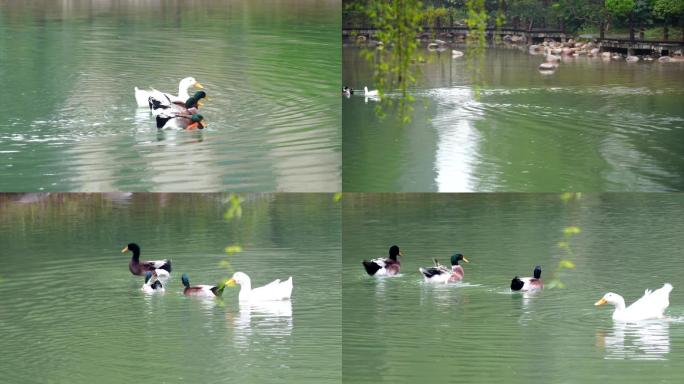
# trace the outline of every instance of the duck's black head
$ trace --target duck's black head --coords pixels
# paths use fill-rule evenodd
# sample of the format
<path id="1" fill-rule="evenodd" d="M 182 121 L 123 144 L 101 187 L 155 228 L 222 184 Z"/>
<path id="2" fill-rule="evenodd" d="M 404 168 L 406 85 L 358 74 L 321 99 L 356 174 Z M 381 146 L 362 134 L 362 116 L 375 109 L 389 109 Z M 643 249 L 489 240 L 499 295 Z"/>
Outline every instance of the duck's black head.
<path id="1" fill-rule="evenodd" d="M 189 282 L 189 278 L 187 274 L 184 273 L 181 278 L 182 282 L 182 283 L 185 287 L 189 287 L 190 286 Z"/>
<path id="2" fill-rule="evenodd" d="M 541 266 L 536 266 L 534 270 L 534 274 L 533 275 L 535 279 L 540 279 L 542 270 L 541 271 Z"/>
<path id="3" fill-rule="evenodd" d="M 389 255 L 390 259 L 395 260 L 397 260 L 397 256 L 402 256 L 401 252 L 398 246 L 396 245 L 394 245 L 390 247 L 389 251 Z"/>
<path id="4" fill-rule="evenodd" d="M 463 260 L 464 261 L 467 263 L 469 262 L 462 254 L 457 252 L 456 254 L 452 255 L 451 260 L 451 264 L 452 266 L 457 265 L 459 265 L 459 261 Z"/>
<path id="5" fill-rule="evenodd" d="M 517 275 L 511 282 L 511 286 L 510 287 L 512 291 L 518 291 L 522 289 L 524 285 L 524 283 L 522 280 L 521 281 Z"/>
<path id="6" fill-rule="evenodd" d="M 145 283 L 146 283 L 150 280 L 152 276 L 152 272 L 148 271 L 147 273 L 146 271 L 145 278 Z"/>
<path id="7" fill-rule="evenodd" d="M 122 253 L 127 252 L 132 252 L 134 256 L 139 256 L 140 252 L 140 247 L 135 243 L 130 243 L 121 251 Z"/>

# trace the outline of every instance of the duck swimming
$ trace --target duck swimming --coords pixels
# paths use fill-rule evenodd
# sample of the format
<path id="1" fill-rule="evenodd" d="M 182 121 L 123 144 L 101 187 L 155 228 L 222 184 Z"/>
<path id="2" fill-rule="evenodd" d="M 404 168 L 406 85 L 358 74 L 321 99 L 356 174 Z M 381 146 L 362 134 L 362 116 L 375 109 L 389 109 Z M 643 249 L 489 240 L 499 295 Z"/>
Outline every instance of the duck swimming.
<path id="1" fill-rule="evenodd" d="M 205 128 L 204 116 L 198 113 L 198 108 L 202 105 L 201 100 L 206 97 L 205 91 L 199 91 L 182 103 L 173 102 L 169 99 L 158 99 L 152 95 L 149 99 L 149 103 L 156 120 L 157 129 L 175 129 L 192 130 Z"/>
<path id="2" fill-rule="evenodd" d="M 615 309 L 612 316 L 613 320 L 624 322 L 633 322 L 645 320 L 662 318 L 665 310 L 669 305 L 669 295 L 673 288 L 672 284 L 666 283 L 661 288 L 654 291 L 647 289 L 642 297 L 628 307 L 625 307 L 625 301 L 623 297 L 618 294 L 610 292 L 606 294 L 598 301 L 593 305 L 599 306 L 607 303 L 613 305 Z"/>
<path id="3" fill-rule="evenodd" d="M 198 112 L 198 108 L 202 106 L 201 99 L 208 97 L 205 91 L 198 91 L 183 102 L 172 102 L 170 98 L 164 97 L 160 99 L 154 96 L 150 96 L 148 102 L 153 115 L 155 116 L 163 114 L 173 115 L 174 114 L 185 114 L 190 115 Z"/>
<path id="4" fill-rule="evenodd" d="M 377 90 L 370 90 L 366 87 L 368 86 L 364 86 L 364 96 L 369 97 L 378 97 L 379 95 L 379 91 Z"/>
<path id="5" fill-rule="evenodd" d="M 129 269 L 133 275 L 142 275 L 149 271 L 152 272 L 159 268 L 169 273 L 171 272 L 171 261 L 167 259 L 161 260 L 140 260 L 140 247 L 134 243 L 130 243 L 120 252 L 123 253 L 130 251 L 133 255 L 129 263 Z"/>
<path id="6" fill-rule="evenodd" d="M 462 254 L 456 253 L 451 258 L 451 269 L 447 268 L 446 266 L 440 265 L 437 259 L 433 259 L 434 263 L 434 267 L 424 268 L 419 268 L 419 270 L 426 282 L 445 283 L 454 282 L 463 280 L 464 274 L 464 270 L 460 264 L 459 266 L 459 261 L 469 262 Z"/>
<path id="7" fill-rule="evenodd" d="M 220 297 L 224 290 L 226 284 L 210 285 L 204 285 L 190 286 L 189 279 L 188 275 L 184 273 L 181 278 L 182 282 L 185 287 L 183 293 L 187 296 L 215 297 Z"/>
<path id="8" fill-rule="evenodd" d="M 398 256 L 403 256 L 398 246 L 394 245 L 389 248 L 389 258 L 377 258 L 369 261 L 365 260 L 362 263 L 367 273 L 371 276 L 390 276 L 398 274 L 400 269 L 400 261 L 398 260 Z"/>
<path id="9" fill-rule="evenodd" d="M 203 115 L 197 113 L 190 115 L 177 115 L 171 116 L 163 115 L 156 116 L 156 124 L 158 129 L 168 129 L 193 130 L 204 129 L 206 126 Z"/>
<path id="10" fill-rule="evenodd" d="M 512 291 L 530 291 L 539 290 L 543 288 L 543 282 L 541 279 L 541 273 L 542 271 L 540 266 L 536 266 L 533 273 L 533 277 L 526 277 L 520 278 L 516 276 L 512 279 L 510 287 Z"/>
<path id="11" fill-rule="evenodd" d="M 242 272 L 237 272 L 227 281 L 226 285 L 231 286 L 240 285 L 239 300 L 240 302 L 251 301 L 261 301 L 284 300 L 290 299 L 293 287 L 293 283 L 291 275 L 286 281 L 282 282 L 279 278 L 268 284 L 261 287 L 253 288 L 251 286 L 251 280 L 248 275 Z"/>
<path id="12" fill-rule="evenodd" d="M 158 279 L 156 273 L 148 271 L 145 275 L 145 281 L 141 289 L 143 292 L 148 293 L 164 292 L 165 290 L 162 284 Z"/>
<path id="13" fill-rule="evenodd" d="M 144 107 L 149 105 L 148 101 L 150 96 L 153 96 L 158 99 L 168 98 L 173 102 L 185 102 L 189 97 L 188 90 L 191 86 L 196 88 L 203 89 L 203 86 L 193 77 L 185 77 L 179 83 L 178 96 L 162 92 L 155 89 L 147 90 L 142 90 L 137 87 L 134 88 L 135 97 L 138 107 Z"/>

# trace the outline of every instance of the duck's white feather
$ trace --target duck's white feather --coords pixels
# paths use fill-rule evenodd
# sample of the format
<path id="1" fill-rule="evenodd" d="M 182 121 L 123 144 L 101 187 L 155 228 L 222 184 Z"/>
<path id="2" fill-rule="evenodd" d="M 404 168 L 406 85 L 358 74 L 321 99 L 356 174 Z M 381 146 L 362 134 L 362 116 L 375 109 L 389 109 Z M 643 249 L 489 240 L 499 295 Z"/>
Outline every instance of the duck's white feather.
<path id="1" fill-rule="evenodd" d="M 137 87 L 134 88 L 135 92 L 134 91 L 136 102 L 139 107 L 149 107 L 149 97 L 152 96 L 160 99 L 167 97 L 173 102 L 185 102 L 189 97 L 188 88 L 197 84 L 197 81 L 192 77 L 186 77 L 179 81 L 178 95 L 171 94 L 162 92 L 155 89 L 145 90 L 140 89 Z M 201 87 L 201 84 L 196 86 Z"/>
<path id="2" fill-rule="evenodd" d="M 602 300 L 615 306 L 615 310 L 613 313 L 612 318 L 617 321 L 621 321 L 630 322 L 661 318 L 664 316 L 664 312 L 669 305 L 669 295 L 673 288 L 672 284 L 666 283 L 659 289 L 652 291 L 647 289 L 642 297 L 628 307 L 625 307 L 624 297 L 614 293 L 605 294 Z"/>
<path id="3" fill-rule="evenodd" d="M 271 282 L 261 287 L 251 288 L 251 279 L 244 272 L 236 272 L 231 279 L 240 285 L 239 301 L 259 301 L 282 300 L 290 299 L 293 287 L 293 283 L 291 275 L 286 281 L 283 282 L 278 279 Z"/>

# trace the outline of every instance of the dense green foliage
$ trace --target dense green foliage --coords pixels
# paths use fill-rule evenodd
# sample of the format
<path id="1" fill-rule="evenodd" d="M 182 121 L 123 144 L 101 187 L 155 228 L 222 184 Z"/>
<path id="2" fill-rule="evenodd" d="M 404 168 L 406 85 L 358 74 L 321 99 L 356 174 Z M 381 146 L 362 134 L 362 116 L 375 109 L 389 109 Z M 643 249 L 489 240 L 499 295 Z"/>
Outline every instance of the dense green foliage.
<path id="1" fill-rule="evenodd" d="M 684 0 L 483 0 L 484 10 L 488 27 L 502 26 L 525 29 L 559 29 L 571 33 L 586 31 L 619 31 L 664 27 L 663 33 L 667 35 L 667 28 L 681 26 L 684 22 Z M 425 27 L 466 26 L 471 17 L 468 10 L 472 0 L 424 0 L 419 23 Z M 343 0 L 345 5 L 343 19 L 345 27 L 354 27 L 375 26 L 374 18 L 358 10 L 369 2 L 360 0 Z"/>

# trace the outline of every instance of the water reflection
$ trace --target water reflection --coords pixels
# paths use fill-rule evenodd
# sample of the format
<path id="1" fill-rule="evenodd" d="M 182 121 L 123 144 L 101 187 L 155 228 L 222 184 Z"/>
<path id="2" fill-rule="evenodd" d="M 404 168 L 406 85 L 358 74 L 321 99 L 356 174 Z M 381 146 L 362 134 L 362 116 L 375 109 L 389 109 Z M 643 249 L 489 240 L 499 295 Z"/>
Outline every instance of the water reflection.
<path id="1" fill-rule="evenodd" d="M 597 344 L 606 351 L 605 359 L 650 360 L 666 360 L 666 356 L 670 351 L 670 336 L 669 331 L 670 321 L 654 320 L 640 323 L 614 323 L 613 328 L 610 333 L 606 334 L 604 330 L 597 331 Z"/>
<path id="2" fill-rule="evenodd" d="M 281 338 L 290 336 L 293 328 L 292 308 L 292 304 L 290 300 L 278 301 L 258 303 L 244 303 L 240 304 L 238 313 L 227 312 L 226 316 L 228 325 L 234 329 L 234 341 L 236 345 L 245 348 L 249 347 L 251 338 L 254 334 L 267 335 L 274 340 Z"/>
<path id="3" fill-rule="evenodd" d="M 480 133 L 474 127 L 473 120 L 479 118 L 479 114 L 471 107 L 477 103 L 470 88 L 449 88 L 435 90 L 433 96 L 439 106 L 437 116 L 433 119 L 433 124 L 437 130 L 437 152 L 435 157 L 436 183 L 439 192 L 469 192 L 477 189 L 474 183 L 473 172 L 479 150 Z"/>

